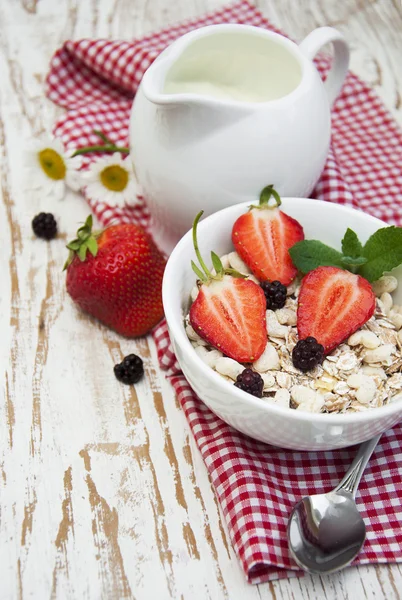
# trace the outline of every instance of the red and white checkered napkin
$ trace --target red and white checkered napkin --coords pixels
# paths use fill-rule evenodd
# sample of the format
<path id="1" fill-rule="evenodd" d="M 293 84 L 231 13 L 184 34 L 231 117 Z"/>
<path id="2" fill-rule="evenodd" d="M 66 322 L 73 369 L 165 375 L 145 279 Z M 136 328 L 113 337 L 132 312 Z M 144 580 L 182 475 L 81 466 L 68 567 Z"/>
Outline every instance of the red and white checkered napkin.
<path id="1" fill-rule="evenodd" d="M 286 540 L 287 519 L 294 503 L 304 495 L 328 491 L 339 481 L 353 457 L 355 449 L 332 452 L 308 453 L 287 452 L 257 442 L 239 433 L 218 419 L 195 395 L 181 373 L 171 349 L 165 322 L 154 331 L 161 367 L 165 369 L 179 398 L 216 490 L 234 547 L 249 581 L 255 583 L 301 573 L 289 557 Z M 131 102 L 145 69 L 168 44 L 189 30 L 213 23 L 235 22 L 275 29 L 254 7 L 243 1 L 207 16 L 181 24 L 132 42 L 97 40 L 68 41 L 53 57 L 47 81 L 49 98 L 69 110 L 56 124 L 55 133 L 71 149 L 99 142 L 91 130 L 100 129 L 117 143 L 127 145 L 128 123 Z M 333 111 L 333 129 L 331 154 L 313 197 L 355 206 L 393 224 L 402 225 L 402 133 L 373 91 L 350 73 Z M 358 493 L 358 504 L 367 525 L 367 541 L 355 564 L 402 561 L 402 449 L 402 427 L 398 426 L 384 436 L 367 468 Z M 133 208 L 112 208 L 89 198 L 93 211 L 105 225 L 112 221 L 137 222 L 147 226 L 149 219 L 145 203 Z M 318 67 L 325 71 L 324 60 Z"/>
<path id="2" fill-rule="evenodd" d="M 285 451 L 256 441 L 238 432 L 218 418 L 198 399 L 181 372 L 171 346 L 166 325 L 164 321 L 154 333 L 160 364 L 165 369 L 180 401 L 211 478 L 225 518 L 233 545 L 249 582 L 254 583 L 303 574 L 289 556 L 286 535 L 287 522 L 294 504 L 304 496 L 328 492 L 340 481 L 355 455 L 356 447 L 336 451 L 320 452 L 297 452 Z M 385 434 L 371 459 L 360 484 L 357 498 L 358 506 L 367 527 L 367 537 L 363 550 L 353 564 L 402 562 L 402 423 Z"/>

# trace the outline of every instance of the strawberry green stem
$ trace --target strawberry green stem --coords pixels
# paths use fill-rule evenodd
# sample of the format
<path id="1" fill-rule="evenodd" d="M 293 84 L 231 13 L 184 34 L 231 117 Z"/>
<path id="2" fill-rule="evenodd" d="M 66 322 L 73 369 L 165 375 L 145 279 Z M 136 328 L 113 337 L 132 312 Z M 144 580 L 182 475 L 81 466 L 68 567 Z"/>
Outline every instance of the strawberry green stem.
<path id="1" fill-rule="evenodd" d="M 224 269 L 220 257 L 215 252 L 211 251 L 211 259 L 215 271 L 215 275 L 213 275 L 206 265 L 202 258 L 198 245 L 197 234 L 197 230 L 198 222 L 203 214 L 202 210 L 195 218 L 193 225 L 192 232 L 193 244 L 196 255 L 203 272 L 191 259 L 191 265 L 194 272 L 202 283 L 208 285 L 213 280 L 221 280 L 224 275 L 230 275 L 234 277 L 243 278 L 247 279 L 247 275 L 242 274 L 231 268 Z"/>
<path id="2" fill-rule="evenodd" d="M 207 279 L 211 279 L 212 275 L 203 260 L 199 250 L 197 238 L 197 229 L 198 223 L 202 216 L 204 211 L 200 211 L 197 215 L 194 221 L 192 230 L 193 244 L 196 255 L 200 265 L 205 273 Z"/>
<path id="3" fill-rule="evenodd" d="M 69 251 L 69 255 L 65 264 L 63 270 L 67 269 L 74 259 L 76 255 L 78 256 L 80 261 L 84 263 L 88 250 L 95 258 L 98 252 L 97 235 L 92 230 L 93 220 L 92 215 L 89 215 L 83 225 L 77 230 L 77 238 L 72 241 L 66 246 Z"/>
<path id="4" fill-rule="evenodd" d="M 260 195 L 260 199 L 259 203 L 260 207 L 266 206 L 267 207 L 271 198 L 272 195 L 275 201 L 275 206 L 272 207 L 279 207 L 281 204 L 281 199 L 279 195 L 274 188 L 272 184 L 267 186 L 261 191 Z"/>

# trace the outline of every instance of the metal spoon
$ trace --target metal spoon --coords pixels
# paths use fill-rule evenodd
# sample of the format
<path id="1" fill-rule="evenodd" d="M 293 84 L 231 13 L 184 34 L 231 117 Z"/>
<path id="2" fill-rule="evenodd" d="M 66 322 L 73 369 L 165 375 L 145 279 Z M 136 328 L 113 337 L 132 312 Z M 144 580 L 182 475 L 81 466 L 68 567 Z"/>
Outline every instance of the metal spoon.
<path id="1" fill-rule="evenodd" d="M 322 574 L 336 571 L 345 567 L 355 558 L 360 551 L 364 543 L 366 535 L 366 530 L 364 522 L 358 511 L 354 500 L 359 483 L 367 463 L 371 456 L 382 434 L 361 444 L 355 458 L 343 479 L 334 490 L 328 493 L 305 497 L 295 505 L 289 520 L 287 534 L 290 552 L 299 567 L 309 572 Z"/>

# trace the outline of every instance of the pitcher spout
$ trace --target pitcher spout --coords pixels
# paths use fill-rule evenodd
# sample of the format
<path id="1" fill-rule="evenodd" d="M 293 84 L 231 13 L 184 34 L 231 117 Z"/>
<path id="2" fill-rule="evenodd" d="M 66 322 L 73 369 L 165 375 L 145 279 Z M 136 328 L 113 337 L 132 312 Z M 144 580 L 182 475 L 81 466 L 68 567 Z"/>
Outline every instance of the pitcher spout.
<path id="1" fill-rule="evenodd" d="M 172 99 L 170 98 L 171 94 L 164 94 L 164 87 L 167 73 L 171 64 L 169 57 L 160 57 L 148 68 L 143 77 L 141 87 L 146 99 L 156 105 L 162 105 L 171 103 Z"/>
<path id="2" fill-rule="evenodd" d="M 199 94 L 193 93 L 179 93 L 175 90 L 171 90 L 168 81 L 168 75 L 175 61 L 169 56 L 158 58 L 144 74 L 141 85 L 143 93 L 147 100 L 156 105 L 160 106 L 190 104 L 197 104 L 204 103 L 205 98 L 202 98 Z"/>

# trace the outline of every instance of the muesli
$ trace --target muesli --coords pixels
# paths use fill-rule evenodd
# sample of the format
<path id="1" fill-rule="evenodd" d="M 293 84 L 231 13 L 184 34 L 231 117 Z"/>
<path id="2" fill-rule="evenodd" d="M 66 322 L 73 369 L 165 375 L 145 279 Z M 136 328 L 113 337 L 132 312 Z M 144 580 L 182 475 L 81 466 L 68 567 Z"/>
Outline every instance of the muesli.
<path id="1" fill-rule="evenodd" d="M 373 243 L 362 247 L 355 234 L 348 229 L 342 244 L 343 254 L 313 240 L 305 241 L 302 226 L 279 210 L 280 200 L 270 186 L 270 193 L 274 192 L 277 205 L 264 214 L 259 205 L 238 219 L 233 228 L 232 238 L 236 250 L 219 258 L 212 252 L 213 269 L 209 270 L 199 255 L 196 234 L 199 214 L 194 225 L 194 242 L 201 269 L 193 264 L 198 280 L 191 293 L 192 304 L 186 319 L 186 332 L 200 358 L 226 380 L 267 402 L 294 409 L 320 413 L 345 413 L 360 412 L 402 399 L 402 307 L 394 305 L 391 294 L 397 287 L 397 279 L 389 274 L 372 280 L 379 273 L 373 255 Z M 402 228 L 391 227 L 380 230 L 382 249 L 387 235 L 401 236 Z M 392 256 L 383 270 L 390 271 L 399 259 Z M 268 262 L 264 264 L 266 250 L 271 251 Z M 252 257 L 245 251 L 244 244 L 252 249 Z M 265 230 L 261 227 L 260 217 L 267 226 Z M 272 248 L 280 249 L 272 257 Z"/>

